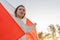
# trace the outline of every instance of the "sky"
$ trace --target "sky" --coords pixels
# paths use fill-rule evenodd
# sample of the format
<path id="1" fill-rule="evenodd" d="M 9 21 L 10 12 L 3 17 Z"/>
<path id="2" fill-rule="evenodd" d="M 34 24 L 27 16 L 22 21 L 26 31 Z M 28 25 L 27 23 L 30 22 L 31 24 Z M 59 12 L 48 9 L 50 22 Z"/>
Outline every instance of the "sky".
<path id="1" fill-rule="evenodd" d="M 48 25 L 52 24 L 57 25 L 55 24 L 60 24 L 60 0 L 5 0 L 8 1 L 15 9 L 18 5 L 22 5 L 21 4 L 25 6 L 26 8 L 26 17 L 32 21 L 33 23 L 37 23 L 36 27 L 37 33 L 41 31 L 45 32 L 49 32 L 48 31 L 47 29 Z"/>

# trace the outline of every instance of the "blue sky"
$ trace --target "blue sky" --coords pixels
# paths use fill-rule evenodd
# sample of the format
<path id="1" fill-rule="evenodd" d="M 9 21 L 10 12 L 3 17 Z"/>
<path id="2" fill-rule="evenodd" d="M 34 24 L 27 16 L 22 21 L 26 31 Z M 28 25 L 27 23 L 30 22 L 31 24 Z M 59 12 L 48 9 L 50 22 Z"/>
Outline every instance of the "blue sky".
<path id="1" fill-rule="evenodd" d="M 12 6 L 16 8 L 17 6 L 21 4 L 25 6 L 26 8 L 26 17 L 30 19 L 33 23 L 36 22 L 37 23 L 36 30 L 37 28 L 37 33 L 41 31 L 46 32 L 48 31 L 46 30 L 48 26 L 48 25 L 52 24 L 57 25 L 55 24 L 60 24 L 60 0 L 7 0 Z"/>

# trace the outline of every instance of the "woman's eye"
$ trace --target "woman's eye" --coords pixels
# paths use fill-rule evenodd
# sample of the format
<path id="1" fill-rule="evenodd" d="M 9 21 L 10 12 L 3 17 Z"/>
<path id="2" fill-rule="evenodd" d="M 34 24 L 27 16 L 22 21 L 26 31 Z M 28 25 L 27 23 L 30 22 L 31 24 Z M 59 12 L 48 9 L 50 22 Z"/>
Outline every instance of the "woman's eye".
<path id="1" fill-rule="evenodd" d="M 20 8 L 19 10 L 21 10 Z"/>
<path id="2" fill-rule="evenodd" d="M 25 11 L 25 9 L 22 10 Z"/>

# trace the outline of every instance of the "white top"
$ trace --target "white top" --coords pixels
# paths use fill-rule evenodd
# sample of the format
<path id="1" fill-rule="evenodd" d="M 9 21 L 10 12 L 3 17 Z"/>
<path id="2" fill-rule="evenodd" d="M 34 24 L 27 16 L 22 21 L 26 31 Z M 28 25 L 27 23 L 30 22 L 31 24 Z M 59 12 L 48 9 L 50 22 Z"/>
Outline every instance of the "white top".
<path id="1" fill-rule="evenodd" d="M 29 27 L 26 25 L 26 18 L 25 16 L 22 20 L 16 17 L 13 17 L 13 18 L 23 31 L 26 33 L 29 32 L 27 33 L 31 32 L 34 27 L 33 26 Z M 18 39 L 21 40 L 26 40 L 26 34 L 20 38 Z M 29 40 L 30 40 L 30 39 L 29 38 Z"/>
<path id="2" fill-rule="evenodd" d="M 25 16 L 23 19 L 20 20 L 23 21 L 26 25 L 26 18 Z"/>

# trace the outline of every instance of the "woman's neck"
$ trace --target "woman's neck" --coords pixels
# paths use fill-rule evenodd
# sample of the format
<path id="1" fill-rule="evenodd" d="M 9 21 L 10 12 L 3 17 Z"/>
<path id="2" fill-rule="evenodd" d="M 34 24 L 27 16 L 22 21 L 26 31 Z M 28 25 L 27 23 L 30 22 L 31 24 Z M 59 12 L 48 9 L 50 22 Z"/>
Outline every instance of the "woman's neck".
<path id="1" fill-rule="evenodd" d="M 22 17 L 18 16 L 17 17 L 17 18 L 22 19 L 24 19 Z"/>

